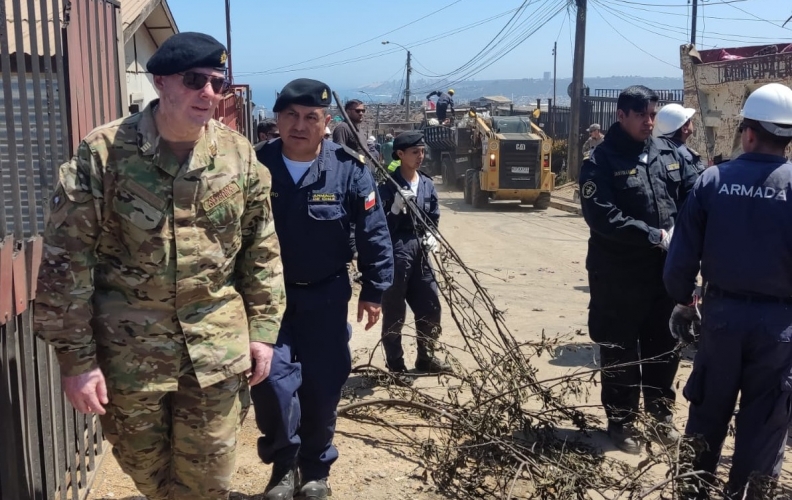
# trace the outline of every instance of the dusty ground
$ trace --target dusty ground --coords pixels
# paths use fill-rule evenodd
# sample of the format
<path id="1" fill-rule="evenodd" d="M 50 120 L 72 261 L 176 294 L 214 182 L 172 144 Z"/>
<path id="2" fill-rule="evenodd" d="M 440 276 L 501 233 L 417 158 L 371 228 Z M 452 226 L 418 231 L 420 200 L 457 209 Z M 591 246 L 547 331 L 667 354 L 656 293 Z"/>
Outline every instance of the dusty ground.
<path id="1" fill-rule="evenodd" d="M 539 365 L 540 378 L 554 377 L 596 363 L 596 353 L 586 334 L 588 290 L 584 264 L 588 231 L 583 218 L 553 209 L 541 212 L 509 203 L 493 203 L 488 210 L 473 210 L 463 204 L 459 193 L 441 193 L 442 203 L 441 229 L 444 234 L 469 266 L 483 272 L 482 280 L 489 288 L 500 308 L 506 310 L 506 321 L 519 341 L 538 340 L 544 330 L 546 335 L 569 335 L 573 341 L 558 349 L 553 358 L 546 357 Z M 386 430 L 340 419 L 336 441 L 341 456 L 332 470 L 333 498 L 378 500 L 395 499 L 433 500 L 445 498 L 418 477 L 418 463 L 394 434 Z M 269 469 L 259 462 L 255 449 L 257 434 L 253 418 L 249 415 L 242 432 L 237 474 L 235 480 L 236 499 L 258 499 L 269 477 Z M 131 483 L 121 472 L 109 453 L 96 480 L 89 500 L 111 499 L 142 500 Z M 368 332 L 356 326 L 351 349 L 360 352 L 375 345 L 379 334 L 378 328 Z M 635 463 L 637 459 L 613 449 L 601 431 L 592 438 L 606 454 Z M 451 343 L 459 336 L 447 314 L 444 318 L 445 339 Z M 683 427 L 687 408 L 680 393 L 677 423 Z M 679 374 L 679 384 L 683 384 L 690 372 L 690 361 L 683 361 Z M 384 367 L 382 355 L 377 353 L 374 363 Z M 784 475 L 789 475 L 791 467 L 787 463 Z M 415 350 L 408 350 L 408 364 Z M 591 403 L 599 402 L 595 392 Z M 413 342 L 406 340 L 407 347 L 413 348 Z"/>

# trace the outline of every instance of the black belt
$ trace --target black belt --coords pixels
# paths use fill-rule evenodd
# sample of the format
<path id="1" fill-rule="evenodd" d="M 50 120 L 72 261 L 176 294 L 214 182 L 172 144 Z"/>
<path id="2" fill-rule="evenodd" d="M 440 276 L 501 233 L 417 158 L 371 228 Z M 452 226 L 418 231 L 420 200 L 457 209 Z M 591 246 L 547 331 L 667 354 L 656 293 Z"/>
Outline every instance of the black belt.
<path id="1" fill-rule="evenodd" d="M 336 280 L 342 276 L 348 276 L 347 268 L 346 267 L 324 278 L 318 280 L 307 282 L 287 282 L 286 285 L 288 286 L 305 287 L 309 287 L 326 284 Z"/>
<path id="2" fill-rule="evenodd" d="M 781 297 L 759 294 L 737 293 L 724 290 L 716 286 L 708 283 L 705 294 L 705 297 L 709 296 L 726 298 L 743 301 L 751 303 L 771 303 L 792 305 L 792 297 Z"/>

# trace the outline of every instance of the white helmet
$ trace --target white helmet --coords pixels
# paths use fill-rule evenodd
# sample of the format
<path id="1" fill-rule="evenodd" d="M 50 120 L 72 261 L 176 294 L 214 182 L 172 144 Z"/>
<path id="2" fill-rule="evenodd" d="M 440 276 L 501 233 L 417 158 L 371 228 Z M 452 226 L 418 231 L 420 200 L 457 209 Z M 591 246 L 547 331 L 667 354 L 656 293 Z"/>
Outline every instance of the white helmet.
<path id="1" fill-rule="evenodd" d="M 655 121 L 653 132 L 653 137 L 671 136 L 692 118 L 695 113 L 695 109 L 690 108 L 686 108 L 679 104 L 672 103 L 663 106 L 657 114 Z"/>
<path id="2" fill-rule="evenodd" d="M 792 137 L 792 128 L 777 126 L 779 125 L 792 126 L 792 89 L 779 83 L 770 83 L 758 88 L 749 95 L 739 116 L 757 121 L 771 134 L 782 137 Z"/>

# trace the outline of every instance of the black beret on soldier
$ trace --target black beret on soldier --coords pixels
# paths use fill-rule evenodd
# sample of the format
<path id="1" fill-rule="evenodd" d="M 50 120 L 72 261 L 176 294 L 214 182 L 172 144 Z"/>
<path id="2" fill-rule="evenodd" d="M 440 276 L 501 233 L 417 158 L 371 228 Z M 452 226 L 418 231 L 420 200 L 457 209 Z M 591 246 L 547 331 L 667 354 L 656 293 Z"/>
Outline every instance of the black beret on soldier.
<path id="1" fill-rule="evenodd" d="M 398 160 L 399 158 L 396 152 L 400 150 L 404 150 L 414 146 L 425 146 L 424 137 L 423 133 L 419 131 L 407 131 L 400 134 L 394 139 L 392 157 L 394 160 Z"/>
<path id="2" fill-rule="evenodd" d="M 292 81 L 286 84 L 278 96 L 271 111 L 278 113 L 291 104 L 296 104 L 311 107 L 329 107 L 332 101 L 330 89 L 325 83 L 311 79 L 301 78 Z"/>
<path id="3" fill-rule="evenodd" d="M 220 71 L 225 71 L 228 55 L 225 46 L 209 35 L 195 32 L 183 32 L 171 36 L 160 46 L 149 60 L 146 67 L 150 74 L 164 76 L 171 75 L 196 68 L 213 68 Z"/>

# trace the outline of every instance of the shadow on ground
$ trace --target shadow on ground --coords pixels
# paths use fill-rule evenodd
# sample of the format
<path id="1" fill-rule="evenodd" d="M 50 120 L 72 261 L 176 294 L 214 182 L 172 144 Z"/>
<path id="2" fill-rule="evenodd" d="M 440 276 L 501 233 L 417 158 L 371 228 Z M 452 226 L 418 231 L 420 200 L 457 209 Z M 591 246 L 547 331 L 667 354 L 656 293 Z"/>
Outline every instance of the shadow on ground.
<path id="1" fill-rule="evenodd" d="M 571 343 L 557 346 L 554 350 L 553 357 L 547 362 L 551 365 L 565 367 L 584 367 L 597 368 L 599 360 L 599 351 L 596 344 L 587 342 L 581 343 Z"/>

